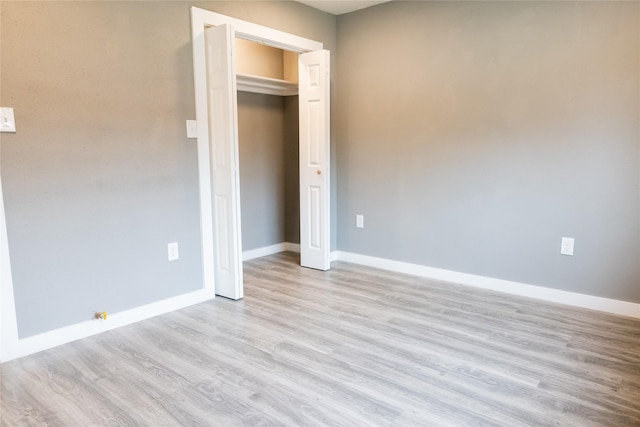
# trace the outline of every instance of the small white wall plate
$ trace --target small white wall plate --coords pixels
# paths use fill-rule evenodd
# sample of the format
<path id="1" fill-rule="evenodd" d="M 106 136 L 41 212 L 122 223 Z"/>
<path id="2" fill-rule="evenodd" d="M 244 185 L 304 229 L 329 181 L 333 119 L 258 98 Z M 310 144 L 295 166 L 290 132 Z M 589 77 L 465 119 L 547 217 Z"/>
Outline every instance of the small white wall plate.
<path id="1" fill-rule="evenodd" d="M 2 107 L 0 110 L 0 132 L 16 132 L 16 129 L 13 108 L 8 108 Z"/>

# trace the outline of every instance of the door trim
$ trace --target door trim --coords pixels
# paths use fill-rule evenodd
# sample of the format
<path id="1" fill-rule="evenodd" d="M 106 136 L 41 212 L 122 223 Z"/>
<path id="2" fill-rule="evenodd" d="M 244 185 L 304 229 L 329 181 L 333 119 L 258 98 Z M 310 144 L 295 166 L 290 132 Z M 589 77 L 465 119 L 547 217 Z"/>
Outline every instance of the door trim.
<path id="1" fill-rule="evenodd" d="M 213 213 L 212 211 L 209 138 L 205 39 L 204 32 L 207 27 L 227 24 L 233 28 L 236 37 L 250 40 L 280 49 L 301 53 L 323 49 L 322 43 L 263 26 L 195 7 L 191 7 L 191 22 L 194 74 L 197 132 L 197 145 L 200 209 L 200 223 L 203 267 L 204 289 L 211 294 L 215 294 L 214 271 L 211 261 L 214 257 Z"/>

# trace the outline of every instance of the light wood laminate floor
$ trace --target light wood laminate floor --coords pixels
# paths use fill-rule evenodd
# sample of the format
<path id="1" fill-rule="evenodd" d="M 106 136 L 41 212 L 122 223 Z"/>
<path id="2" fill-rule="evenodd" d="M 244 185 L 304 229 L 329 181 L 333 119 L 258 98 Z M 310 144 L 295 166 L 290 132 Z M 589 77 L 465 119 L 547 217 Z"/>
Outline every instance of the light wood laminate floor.
<path id="1" fill-rule="evenodd" d="M 567 307 L 337 262 L 329 273 L 300 268 L 296 254 L 285 253 L 245 262 L 245 300 L 236 302 L 220 298 L 4 364 L 2 368 L 1 426 L 324 426 L 640 426 L 640 320 Z"/>

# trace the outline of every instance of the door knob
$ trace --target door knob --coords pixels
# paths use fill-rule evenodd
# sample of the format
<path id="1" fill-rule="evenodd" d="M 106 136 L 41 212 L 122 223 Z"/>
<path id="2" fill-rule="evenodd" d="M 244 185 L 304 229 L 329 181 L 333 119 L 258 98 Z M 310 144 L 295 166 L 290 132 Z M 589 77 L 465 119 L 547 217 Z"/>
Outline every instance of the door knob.
<path id="1" fill-rule="evenodd" d="M 319 175 L 323 172 L 321 170 L 317 170 L 317 174 Z"/>

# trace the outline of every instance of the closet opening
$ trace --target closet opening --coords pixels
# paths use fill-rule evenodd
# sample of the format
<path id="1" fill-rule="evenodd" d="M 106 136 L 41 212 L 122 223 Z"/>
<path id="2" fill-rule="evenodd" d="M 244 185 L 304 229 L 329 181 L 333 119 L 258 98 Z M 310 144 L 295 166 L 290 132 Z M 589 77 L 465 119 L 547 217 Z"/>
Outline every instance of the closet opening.
<path id="1" fill-rule="evenodd" d="M 330 166 L 329 161 L 330 55 L 320 42 L 201 9 L 192 6 L 191 10 L 197 131 L 204 288 L 231 299 L 243 298 L 242 260 L 244 251 L 242 225 L 242 214 L 246 223 L 261 215 L 260 208 L 241 207 L 238 113 L 238 92 L 250 92 L 240 96 L 248 112 L 258 113 L 252 108 L 258 105 L 281 108 L 281 116 L 292 116 L 296 108 L 296 100 L 269 101 L 256 99 L 252 94 L 275 95 L 297 98 L 299 132 L 292 131 L 281 122 L 281 135 L 298 135 L 299 227 L 299 239 L 290 238 L 300 241 L 300 265 L 324 271 L 330 269 Z M 265 60 L 249 60 L 258 70 L 236 65 L 236 50 L 237 39 L 259 42 L 241 47 L 254 51 L 268 52 Z M 250 119 L 246 132 L 259 135 L 266 132 Z M 288 165 L 296 163 L 288 160 L 296 154 L 289 149 L 286 153 Z M 285 222 L 295 222 L 295 214 L 287 217 Z M 290 212 L 295 204 L 284 205 L 284 210 Z M 259 185 L 248 192 L 262 192 Z M 247 242 L 248 245 L 262 245 L 262 242 Z M 298 67 L 296 80 L 293 63 Z M 276 192 L 281 201 L 283 192 Z M 293 168 L 285 173 L 291 176 Z M 266 128 L 273 126 L 262 122 Z M 288 185 L 296 180 L 286 180 Z M 238 73 L 235 67 L 243 67 Z"/>
<path id="2" fill-rule="evenodd" d="M 298 67 L 298 53 L 235 37 L 236 61 L 240 194 L 243 261 L 286 250 L 299 252 L 300 234 L 299 160 Z"/>

